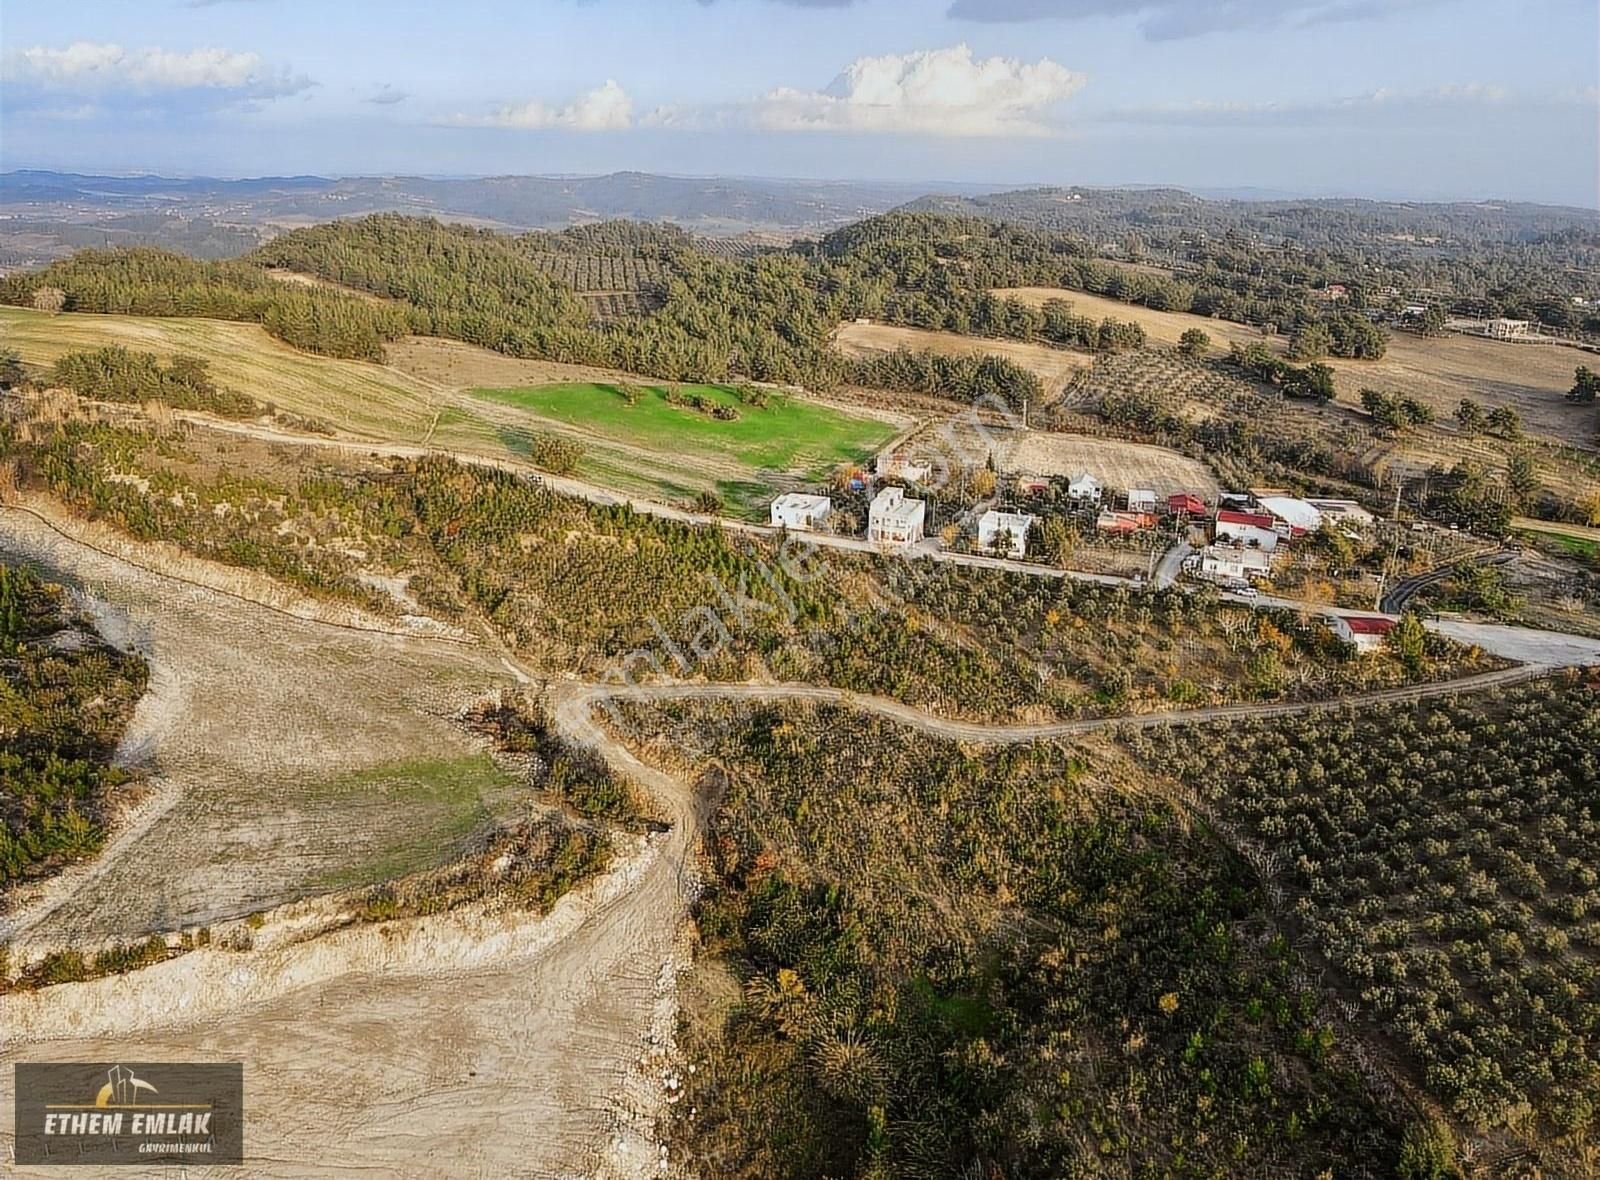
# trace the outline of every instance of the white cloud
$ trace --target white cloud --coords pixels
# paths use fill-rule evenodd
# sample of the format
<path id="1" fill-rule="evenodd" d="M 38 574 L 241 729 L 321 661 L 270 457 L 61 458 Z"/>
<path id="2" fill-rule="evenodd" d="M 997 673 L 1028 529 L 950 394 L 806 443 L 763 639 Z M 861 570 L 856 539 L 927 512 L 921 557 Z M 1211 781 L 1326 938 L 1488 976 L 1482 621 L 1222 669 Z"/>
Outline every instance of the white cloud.
<path id="1" fill-rule="evenodd" d="M 62 99 L 89 100 L 108 105 L 189 105 L 217 107 L 261 101 L 302 92 L 314 85 L 308 78 L 268 65 L 257 53 L 213 48 L 174 52 L 157 47 L 127 49 L 117 44 L 80 41 L 61 48 L 39 46 L 10 53 L 0 60 L 0 79 L 8 102 L 24 106 L 58 105 Z"/>
<path id="2" fill-rule="evenodd" d="M 457 115 L 450 123 L 461 126 L 481 126 L 520 129 L 565 129 L 579 131 L 601 131 L 624 130 L 633 125 L 632 102 L 624 89 L 614 80 L 607 80 L 603 85 L 581 95 L 567 105 L 553 106 L 536 99 L 523 104 L 504 106 L 485 116 Z"/>
<path id="3" fill-rule="evenodd" d="M 1038 136 L 1055 132 L 1046 116 L 1048 108 L 1078 92 L 1086 78 L 1046 57 L 1033 62 L 1001 57 L 975 59 L 966 43 L 943 49 L 856 59 L 825 91 L 808 91 L 785 87 L 770 91 L 754 104 L 750 116 L 757 127 L 778 131 L 831 131 L 901 133 L 975 137 Z"/>

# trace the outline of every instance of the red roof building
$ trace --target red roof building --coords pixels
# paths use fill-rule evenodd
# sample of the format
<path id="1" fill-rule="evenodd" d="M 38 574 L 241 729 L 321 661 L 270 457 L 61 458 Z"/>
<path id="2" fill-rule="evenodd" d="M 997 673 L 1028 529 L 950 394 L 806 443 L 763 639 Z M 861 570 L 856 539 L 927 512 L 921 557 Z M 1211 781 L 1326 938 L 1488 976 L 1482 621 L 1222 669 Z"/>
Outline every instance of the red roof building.
<path id="1" fill-rule="evenodd" d="M 1178 493 L 1167 497 L 1167 505 L 1169 513 L 1193 516 L 1200 516 L 1205 515 L 1207 510 L 1205 502 L 1199 497 L 1190 493 Z"/>
<path id="2" fill-rule="evenodd" d="M 1098 515 L 1096 523 L 1097 530 L 1114 535 L 1127 535 L 1156 525 L 1156 519 L 1152 514 L 1120 511 L 1102 510 Z"/>
<path id="3" fill-rule="evenodd" d="M 1245 512 L 1227 509 L 1220 509 L 1217 514 L 1217 522 L 1245 526 L 1275 531 L 1277 521 L 1270 515 Z"/>
<path id="4" fill-rule="evenodd" d="M 1384 617 L 1339 615 L 1332 620 L 1333 631 L 1344 641 L 1354 645 L 1358 652 L 1365 653 L 1378 649 L 1395 627 L 1395 620 Z"/>

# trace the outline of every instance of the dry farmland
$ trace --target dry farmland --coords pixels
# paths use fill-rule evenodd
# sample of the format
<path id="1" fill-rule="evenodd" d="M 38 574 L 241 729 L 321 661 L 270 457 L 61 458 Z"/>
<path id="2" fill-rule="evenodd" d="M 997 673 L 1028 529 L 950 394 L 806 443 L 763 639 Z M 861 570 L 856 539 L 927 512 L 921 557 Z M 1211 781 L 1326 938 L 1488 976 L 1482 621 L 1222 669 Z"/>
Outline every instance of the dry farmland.
<path id="1" fill-rule="evenodd" d="M 1089 354 L 1018 341 L 975 337 L 946 332 L 881 324 L 852 322 L 841 325 L 834 334 L 834 345 L 847 356 L 863 357 L 888 353 L 900 348 L 916 351 L 928 350 L 941 355 L 993 354 L 1003 356 L 1038 376 L 1049 394 L 1055 393 L 1075 373 L 1088 367 L 1093 359 Z"/>
<path id="2" fill-rule="evenodd" d="M 1353 403 L 1364 386 L 1413 395 L 1429 404 L 1441 417 L 1450 416 L 1462 397 L 1471 397 L 1487 407 L 1509 405 L 1519 411 L 1526 431 L 1579 446 L 1594 447 L 1593 408 L 1567 404 L 1563 395 L 1572 385 L 1575 366 L 1596 361 L 1592 355 L 1565 345 L 1508 344 L 1456 334 L 1431 339 L 1400 332 L 1394 333 L 1384 358 L 1378 362 L 1328 358 L 1335 371 L 1339 399 Z M 1151 339 L 1175 345 L 1184 329 L 1200 326 L 1220 349 L 1231 343 L 1265 343 L 1282 352 L 1286 342 L 1245 325 L 1183 313 L 1157 311 L 1088 294 L 1052 288 L 999 288 L 995 293 L 1038 305 L 1052 298 L 1066 298 L 1078 313 L 1098 319 L 1109 316 L 1141 324 Z"/>
<path id="3" fill-rule="evenodd" d="M 962 455 L 981 455 L 991 450 L 1000 470 L 1042 476 L 1071 476 L 1088 470 L 1114 489 L 1149 488 L 1162 497 L 1185 490 L 1214 501 L 1220 488 L 1216 477 L 1205 464 L 1166 448 L 1082 434 L 1034 430 L 1020 431 L 987 426 L 981 439 L 973 430 L 957 421 L 929 428 L 921 438 L 953 443 Z"/>

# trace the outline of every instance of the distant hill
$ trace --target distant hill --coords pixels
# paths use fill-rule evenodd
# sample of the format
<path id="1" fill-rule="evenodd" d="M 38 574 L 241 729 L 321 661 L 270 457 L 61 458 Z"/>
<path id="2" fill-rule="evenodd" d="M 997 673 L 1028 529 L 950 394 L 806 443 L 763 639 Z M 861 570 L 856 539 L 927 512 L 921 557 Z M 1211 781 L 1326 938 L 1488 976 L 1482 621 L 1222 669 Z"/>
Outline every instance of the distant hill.
<path id="1" fill-rule="evenodd" d="M 1093 239 L 1120 242 L 1129 234 L 1139 235 L 1145 243 L 1171 247 L 1179 240 L 1240 234 L 1259 244 L 1294 244 L 1309 247 L 1387 240 L 1406 246 L 1531 242 L 1574 230 L 1600 230 L 1600 213 L 1590 209 L 1498 201 L 1437 203 L 1381 201 L 1347 198 L 1307 199 L 1207 199 L 1178 188 L 1039 187 L 978 195 L 945 193 L 921 196 L 903 206 L 905 210 L 981 217 L 1037 229 L 1071 231 Z"/>
<path id="2" fill-rule="evenodd" d="M 694 233 L 707 236 L 772 235 L 781 238 L 826 231 L 928 193 L 927 184 L 683 177 L 624 172 L 598 176 L 513 176 L 455 179 L 395 176 L 334 178 L 304 176 L 239 179 L 108 176 L 24 170 L 0 174 L 0 266 L 33 266 L 86 245 L 160 245 L 208 258 L 238 255 L 282 228 L 377 212 L 400 212 L 516 229 L 552 229 L 617 218 L 675 222 Z M 956 193 L 977 193 L 983 186 L 943 186 Z"/>

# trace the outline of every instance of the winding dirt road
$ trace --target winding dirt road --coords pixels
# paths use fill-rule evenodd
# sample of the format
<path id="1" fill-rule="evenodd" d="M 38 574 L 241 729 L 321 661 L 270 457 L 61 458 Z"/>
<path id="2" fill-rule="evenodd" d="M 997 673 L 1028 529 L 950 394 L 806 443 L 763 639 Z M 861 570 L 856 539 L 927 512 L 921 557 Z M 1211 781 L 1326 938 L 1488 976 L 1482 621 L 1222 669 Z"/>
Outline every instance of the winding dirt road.
<path id="1" fill-rule="evenodd" d="M 1323 702 L 1242 706 L 1044 725 L 983 725 L 932 716 L 897 702 L 806 684 L 658 684 L 632 690 L 585 682 L 557 682 L 550 687 L 555 723 L 569 738 L 593 745 L 612 766 L 638 783 L 667 828 L 626 848 L 617 868 L 566 896 L 548 916 L 449 914 L 337 932 L 317 941 L 244 952 L 208 948 L 136 973 L 0 998 L 5 1060 L 243 1059 L 251 1101 L 247 1146 L 253 1176 L 374 1174 L 644 1176 L 660 1166 L 648 1126 L 663 1097 L 656 1046 L 671 1034 L 676 972 L 696 881 L 696 846 L 709 806 L 686 784 L 639 760 L 623 741 L 596 722 L 596 709 L 613 696 L 659 702 L 702 699 L 826 702 L 864 709 L 933 734 L 986 744 L 1075 736 L 1116 724 L 1154 725 L 1273 715 L 1448 694 L 1510 683 L 1564 664 L 1600 662 L 1600 641 L 1459 624 L 1456 636 L 1531 664 L 1462 680 Z M 167 633 L 166 643 L 235 644 L 241 628 L 284 629 L 283 617 L 196 587 L 165 585 L 160 577 L 63 540 L 50 546 L 51 562 L 131 601 L 162 602 L 181 595 L 183 626 L 200 628 L 213 611 L 224 626 L 186 637 L 181 625 Z M 384 636 L 369 661 L 408 658 L 428 641 Z M 149 735 L 156 757 L 186 729 L 180 717 Z M 505 683 L 528 678 L 485 654 L 472 665 L 475 678 L 494 665 Z M 307 620 L 304 635 L 322 632 L 348 644 L 348 630 Z M 214 727 L 209 742 L 222 757 L 229 734 Z M 0 1069 L 0 1105 L 8 1098 L 12 1072 Z M 318 659 L 317 643 L 303 637 L 305 659 Z M 0 541 L 16 527 L 0 513 Z M 185 760 L 206 758 L 192 743 Z"/>

